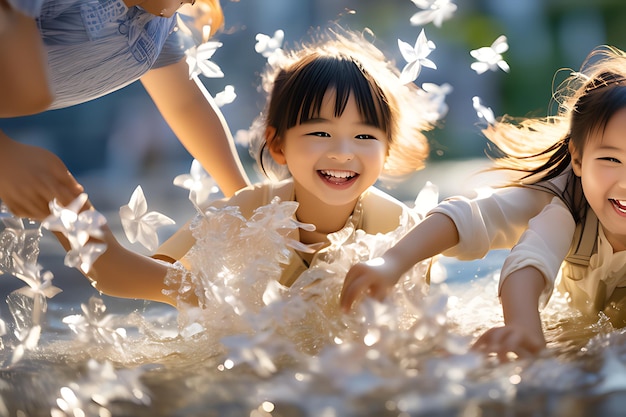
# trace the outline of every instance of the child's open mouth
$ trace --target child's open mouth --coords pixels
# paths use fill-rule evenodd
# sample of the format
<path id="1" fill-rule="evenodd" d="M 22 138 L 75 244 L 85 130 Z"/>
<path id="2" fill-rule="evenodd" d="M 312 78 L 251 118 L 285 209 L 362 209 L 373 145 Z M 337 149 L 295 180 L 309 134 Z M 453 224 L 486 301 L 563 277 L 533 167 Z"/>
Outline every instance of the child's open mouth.
<path id="1" fill-rule="evenodd" d="M 626 200 L 620 200 L 610 199 L 610 200 L 613 205 L 618 211 L 622 213 L 626 213 Z"/>
<path id="2" fill-rule="evenodd" d="M 328 182 L 338 185 L 346 184 L 357 178 L 359 174 L 353 171 L 337 170 L 319 170 L 318 174 L 322 177 Z"/>

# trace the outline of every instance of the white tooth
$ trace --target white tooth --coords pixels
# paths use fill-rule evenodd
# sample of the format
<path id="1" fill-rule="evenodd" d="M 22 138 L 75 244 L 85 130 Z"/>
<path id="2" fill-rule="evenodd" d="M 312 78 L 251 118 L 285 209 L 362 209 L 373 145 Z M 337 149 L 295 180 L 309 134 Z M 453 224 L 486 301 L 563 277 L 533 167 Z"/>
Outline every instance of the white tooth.
<path id="1" fill-rule="evenodd" d="M 327 175 L 332 176 L 338 178 L 345 178 L 353 176 L 353 173 L 349 171 L 342 171 L 328 170 L 324 170 L 321 172 L 325 175 Z"/>
<path id="2" fill-rule="evenodd" d="M 626 213 L 626 201 L 624 200 L 620 200 L 614 199 L 613 202 L 614 200 L 617 204 L 616 208 L 621 212 L 624 213 Z"/>

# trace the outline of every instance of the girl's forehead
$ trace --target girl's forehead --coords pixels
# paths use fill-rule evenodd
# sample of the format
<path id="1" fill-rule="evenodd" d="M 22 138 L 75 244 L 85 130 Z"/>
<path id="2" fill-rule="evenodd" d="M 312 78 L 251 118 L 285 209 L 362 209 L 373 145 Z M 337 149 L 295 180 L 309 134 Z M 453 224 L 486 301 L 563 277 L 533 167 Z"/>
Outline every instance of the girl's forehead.
<path id="1" fill-rule="evenodd" d="M 588 132 L 585 144 L 592 143 L 597 146 L 609 148 L 626 148 L 626 107 L 623 107 L 602 121 L 600 121 L 596 124 Z"/>
<path id="2" fill-rule="evenodd" d="M 349 88 L 343 91 L 343 97 L 338 97 L 337 88 L 333 86 L 329 86 L 324 92 L 321 96 L 321 106 L 331 106 L 334 108 L 338 102 L 343 101 L 347 102 L 355 98 L 355 94 L 353 89 Z"/>

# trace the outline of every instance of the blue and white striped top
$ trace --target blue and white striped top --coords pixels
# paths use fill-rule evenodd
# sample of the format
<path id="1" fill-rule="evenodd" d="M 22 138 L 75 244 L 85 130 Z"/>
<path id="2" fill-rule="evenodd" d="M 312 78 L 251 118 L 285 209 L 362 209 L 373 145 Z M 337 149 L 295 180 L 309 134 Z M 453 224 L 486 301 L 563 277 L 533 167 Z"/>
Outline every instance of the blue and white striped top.
<path id="1" fill-rule="evenodd" d="M 176 28 L 176 15 L 169 18 L 155 16 L 136 6 L 128 8 L 122 0 L 8 0 L 12 7 L 36 19 L 48 55 L 50 83 L 56 98 L 49 109 L 62 108 L 82 103 L 105 95 L 121 88 L 137 80 L 150 69 L 164 66 L 177 62 L 183 58 L 185 49 L 190 46 L 183 33 Z"/>

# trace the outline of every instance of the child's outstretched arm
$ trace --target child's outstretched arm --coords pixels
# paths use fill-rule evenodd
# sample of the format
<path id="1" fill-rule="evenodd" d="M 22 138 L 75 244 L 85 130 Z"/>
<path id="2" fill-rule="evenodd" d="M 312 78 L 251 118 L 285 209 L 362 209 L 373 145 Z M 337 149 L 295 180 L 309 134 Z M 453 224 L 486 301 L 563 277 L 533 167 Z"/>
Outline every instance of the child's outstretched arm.
<path id="1" fill-rule="evenodd" d="M 166 296 L 163 291 L 169 292 L 174 289 L 165 285 L 165 277 L 174 282 L 178 276 L 182 281 L 185 270 L 179 267 L 175 268 L 167 263 L 178 261 L 185 265 L 184 257 L 196 241 L 188 223 L 183 226 L 158 248 L 152 257 L 143 256 L 127 249 L 118 242 L 109 228 L 105 226 L 103 240 L 107 247 L 106 251 L 95 261 L 87 276 L 96 283 L 94 287 L 108 295 L 126 298 L 140 298 L 163 302 L 176 306 L 179 300 Z M 211 202 L 211 207 L 220 208 L 227 206 L 237 206 L 245 217 L 249 218 L 255 209 L 262 205 L 265 200 L 266 191 L 262 185 L 258 184 L 241 189 L 231 197 Z M 197 305 L 198 301 L 193 290 L 187 293 L 182 301 L 191 305 Z M 290 194 L 290 188 L 286 188 L 287 191 L 275 191 L 286 195 Z"/>
<path id="2" fill-rule="evenodd" d="M 191 155 L 195 157 L 216 181 L 225 196 L 230 196 L 250 183 L 241 163 L 232 137 L 222 114 L 208 92 L 197 78 L 189 80 L 189 69 L 186 62 L 183 60 L 175 64 L 151 70 L 140 79 L 162 115 L 173 131 Z"/>
<path id="3" fill-rule="evenodd" d="M 500 359 L 506 360 L 508 352 L 512 352 L 521 357 L 528 357 L 538 354 L 546 345 L 539 311 L 547 302 L 554 287 L 554 281 L 571 244 L 576 225 L 569 210 L 559 198 L 554 197 L 551 202 L 536 216 L 529 221 L 528 227 L 505 260 L 501 274 L 499 291 L 504 315 L 504 326 L 490 329 L 475 342 L 474 348 L 490 353 L 497 353 Z"/>
<path id="4" fill-rule="evenodd" d="M 97 239 L 92 237 L 88 243 L 100 244 L 104 243 L 106 247 L 105 251 L 94 261 L 88 272 L 81 271 L 92 283 L 96 289 L 107 295 L 124 298 L 152 300 L 169 304 L 176 307 L 178 300 L 164 294 L 164 290 L 173 290 L 165 284 L 166 275 L 175 281 L 177 273 L 183 278 L 184 271 L 171 266 L 166 262 L 161 261 L 139 254 L 127 249 L 118 242 L 110 228 L 106 224 L 100 227 L 102 234 Z M 71 246 L 67 237 L 62 232 L 54 232 L 54 234 L 66 251 L 70 250 Z M 197 299 L 193 291 L 189 291 L 184 301 L 189 304 L 197 304 Z M 94 210 L 90 202 L 87 200 L 80 211 Z"/>
<path id="5" fill-rule="evenodd" d="M 499 248 L 511 248 L 527 228 L 529 220 L 538 214 L 554 197 L 549 193 L 522 187 L 506 187 L 479 198 L 453 197 L 441 203 L 420 223 L 379 259 L 357 264 L 348 272 L 340 301 L 342 308 L 348 309 L 363 296 L 368 295 L 382 299 L 403 273 L 415 264 L 447 250 L 446 256 L 453 256 L 462 259 L 477 259 L 485 256 L 489 250 Z"/>
<path id="6" fill-rule="evenodd" d="M 391 287 L 395 285 L 403 273 L 409 270 L 415 264 L 436 255 L 457 244 L 459 240 L 458 230 L 452 219 L 442 213 L 434 213 L 429 215 L 404 236 L 398 243 L 384 253 L 382 257 L 354 265 L 348 272 L 346 276 L 340 298 L 340 304 L 343 310 L 349 310 L 355 302 L 367 295 L 382 301 Z"/>
<path id="7" fill-rule="evenodd" d="M 105 251 L 93 264 L 89 272 L 85 275 L 94 282 L 95 288 L 107 295 L 124 298 L 143 299 L 162 302 L 175 306 L 178 301 L 162 293 L 166 290 L 165 277 L 171 268 L 167 264 L 134 252 L 125 248 L 117 241 L 109 228 L 104 226 L 104 241 L 107 246 Z"/>
<path id="8" fill-rule="evenodd" d="M 501 360 L 506 360 L 508 352 L 512 352 L 521 357 L 530 357 L 539 353 L 546 346 L 539 310 L 539 298 L 545 287 L 545 280 L 542 273 L 531 265 L 510 274 L 502 285 L 500 294 L 503 310 L 505 326 L 493 328 L 484 333 L 474 344 L 475 349 L 496 353 Z"/>

